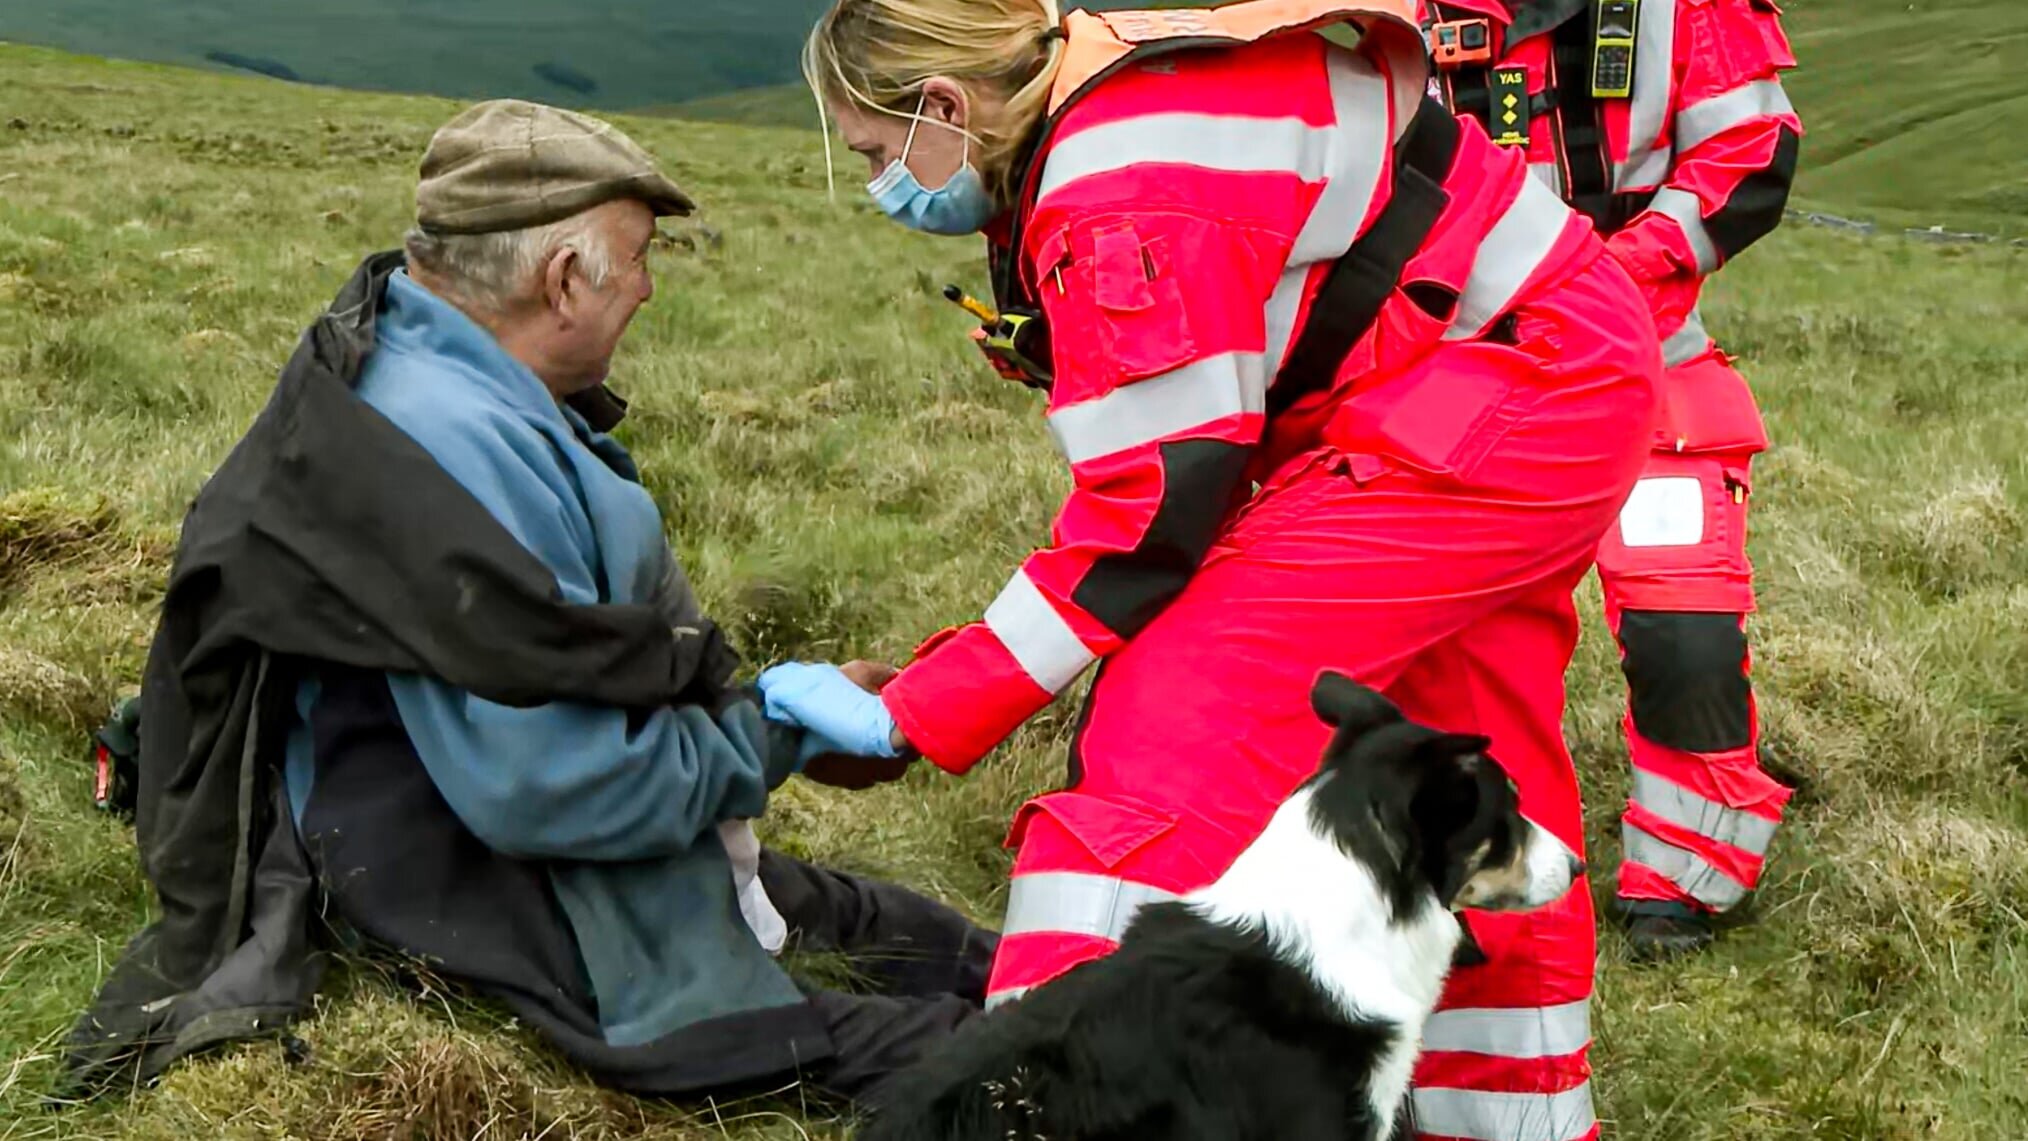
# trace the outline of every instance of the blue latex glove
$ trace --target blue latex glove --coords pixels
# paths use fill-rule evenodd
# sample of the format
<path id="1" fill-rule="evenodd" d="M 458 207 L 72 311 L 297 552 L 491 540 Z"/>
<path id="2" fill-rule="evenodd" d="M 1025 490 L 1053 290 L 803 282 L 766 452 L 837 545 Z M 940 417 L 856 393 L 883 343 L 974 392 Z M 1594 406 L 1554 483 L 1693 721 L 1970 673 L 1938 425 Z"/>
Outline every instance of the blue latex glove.
<path id="1" fill-rule="evenodd" d="M 832 664 L 787 663 L 767 669 L 756 682 L 763 696 L 766 717 L 802 727 L 844 752 L 855 755 L 893 758 L 898 755 L 892 740 L 897 726 L 879 697 L 860 688 Z"/>

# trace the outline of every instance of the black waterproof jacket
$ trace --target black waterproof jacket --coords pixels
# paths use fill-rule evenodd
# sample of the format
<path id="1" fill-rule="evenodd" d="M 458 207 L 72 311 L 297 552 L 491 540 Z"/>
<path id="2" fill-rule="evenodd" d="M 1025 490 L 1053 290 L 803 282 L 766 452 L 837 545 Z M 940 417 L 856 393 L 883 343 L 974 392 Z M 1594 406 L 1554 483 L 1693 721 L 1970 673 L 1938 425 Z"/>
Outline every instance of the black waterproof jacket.
<path id="1" fill-rule="evenodd" d="M 351 392 L 370 353 L 386 278 L 404 263 L 393 251 L 368 258 L 303 337 L 262 414 L 202 490 L 185 520 L 143 682 L 136 839 L 144 869 L 159 896 L 162 917 L 133 940 L 70 1037 L 58 1097 L 77 1099 L 155 1079 L 171 1062 L 214 1044 L 281 1032 L 315 992 L 322 966 L 312 904 L 319 888 L 292 823 L 280 770 L 303 664 L 430 674 L 491 701 L 517 706 L 568 699 L 630 708 L 746 700 L 728 684 L 737 661 L 709 620 L 673 627 L 664 615 L 689 609 L 688 601 L 657 598 L 640 605 L 566 605 L 550 572 L 418 445 Z M 747 1023 L 706 1025 L 667 1040 L 616 1051 L 599 1039 L 596 1013 L 570 969 L 567 930 L 547 933 L 521 960 L 507 947 L 504 986 L 498 956 L 472 975 L 597 1077 L 621 1087 L 666 1094 L 788 1070 L 831 1054 L 822 1022 L 807 1005 L 760 1010 Z M 625 405 L 601 387 L 572 402 L 597 431 L 611 428 Z M 540 918 L 542 899 L 476 901 L 481 908 L 524 906 Z M 422 815 L 455 829 L 448 812 Z M 439 963 L 439 972 L 457 978 L 459 963 Z M 461 906 L 456 898 L 406 906 Z M 443 850 L 469 850 L 447 834 Z"/>

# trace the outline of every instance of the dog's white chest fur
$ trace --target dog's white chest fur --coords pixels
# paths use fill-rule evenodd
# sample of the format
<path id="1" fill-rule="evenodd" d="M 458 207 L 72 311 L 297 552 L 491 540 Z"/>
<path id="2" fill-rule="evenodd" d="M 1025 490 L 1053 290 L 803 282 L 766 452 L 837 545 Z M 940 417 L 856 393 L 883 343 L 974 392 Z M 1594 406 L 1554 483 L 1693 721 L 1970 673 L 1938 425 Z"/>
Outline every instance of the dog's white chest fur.
<path id="1" fill-rule="evenodd" d="M 1430 897 L 1415 916 L 1396 920 L 1373 872 L 1312 826 L 1309 789 L 1288 798 L 1261 835 L 1217 882 L 1185 899 L 1203 919 L 1229 926 L 1264 930 L 1278 957 L 1308 973 L 1351 1019 L 1393 1023 L 1400 1028 L 1398 1041 L 1379 1060 L 1367 1080 L 1376 1121 L 1392 1121 L 1407 1091 L 1423 1026 L 1440 993 L 1460 937 L 1457 919 Z"/>

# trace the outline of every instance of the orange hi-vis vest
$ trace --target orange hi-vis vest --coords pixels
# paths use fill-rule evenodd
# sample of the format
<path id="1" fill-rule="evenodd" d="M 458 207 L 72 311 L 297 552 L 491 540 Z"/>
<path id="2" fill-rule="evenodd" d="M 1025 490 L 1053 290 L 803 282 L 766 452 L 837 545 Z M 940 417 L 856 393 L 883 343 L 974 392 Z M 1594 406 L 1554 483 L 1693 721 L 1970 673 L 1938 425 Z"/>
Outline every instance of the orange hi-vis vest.
<path id="1" fill-rule="evenodd" d="M 1426 92 L 1431 70 L 1414 0 L 1371 0 L 1349 4 L 1339 0 L 1247 0 L 1213 9 L 1165 9 L 1103 12 L 1075 9 L 1064 18 L 1065 52 L 1051 92 L 1044 123 L 1029 153 L 1039 157 L 1047 152 L 1055 128 L 1078 101 L 1105 79 L 1131 65 L 1176 52 L 1237 47 L 1285 36 L 1349 27 L 1359 33 L 1358 50 L 1384 60 L 1392 82 L 1391 95 L 1397 132 L 1406 130 Z M 1023 176 L 1005 256 L 995 250 L 994 289 L 1002 308 L 1032 309 L 1034 283 L 1020 270 L 1022 234 L 1039 190 L 1043 163 L 1031 160 Z"/>
<path id="2" fill-rule="evenodd" d="M 1056 116 L 1095 83 L 1126 64 L 1171 51 L 1203 47 L 1230 47 L 1294 33 L 1320 30 L 1346 24 L 1362 31 L 1362 50 L 1383 52 L 1396 69 L 1409 108 L 1422 93 L 1429 70 L 1414 3 L 1380 0 L 1348 5 L 1341 0 L 1253 0 L 1212 9 L 1169 9 L 1099 13 L 1081 9 L 1071 12 L 1064 21 L 1067 49 L 1051 94 L 1049 113 Z"/>

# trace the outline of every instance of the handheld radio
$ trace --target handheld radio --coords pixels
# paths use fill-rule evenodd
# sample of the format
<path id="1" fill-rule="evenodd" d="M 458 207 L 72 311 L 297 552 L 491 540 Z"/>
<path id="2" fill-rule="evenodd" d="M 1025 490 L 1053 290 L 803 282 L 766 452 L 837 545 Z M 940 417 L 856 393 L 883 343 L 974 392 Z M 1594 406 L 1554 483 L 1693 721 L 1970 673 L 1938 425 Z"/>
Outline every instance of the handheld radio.
<path id="1" fill-rule="evenodd" d="M 1592 94 L 1594 98 L 1631 98 L 1640 0 L 1600 0 L 1597 7 L 1592 64 Z"/>

